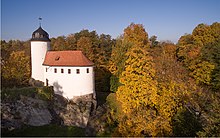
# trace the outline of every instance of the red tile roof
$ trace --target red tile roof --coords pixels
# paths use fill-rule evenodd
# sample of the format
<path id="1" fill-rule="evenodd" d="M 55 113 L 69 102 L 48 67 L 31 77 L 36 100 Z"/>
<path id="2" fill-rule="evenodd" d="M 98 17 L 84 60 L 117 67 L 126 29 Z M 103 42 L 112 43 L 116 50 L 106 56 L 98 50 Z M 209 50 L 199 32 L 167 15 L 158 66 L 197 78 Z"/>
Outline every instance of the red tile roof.
<path id="1" fill-rule="evenodd" d="M 45 61 L 44 59 L 43 65 L 54 66 L 92 66 L 95 64 L 89 60 L 82 52 L 83 51 L 48 51 L 46 54 Z"/>

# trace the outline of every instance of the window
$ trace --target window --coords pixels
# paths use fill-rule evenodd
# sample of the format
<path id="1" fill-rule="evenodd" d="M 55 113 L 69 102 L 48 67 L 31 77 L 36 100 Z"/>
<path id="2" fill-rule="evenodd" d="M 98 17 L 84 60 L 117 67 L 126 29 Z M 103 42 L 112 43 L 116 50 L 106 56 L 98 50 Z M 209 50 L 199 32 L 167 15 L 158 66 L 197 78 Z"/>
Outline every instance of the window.
<path id="1" fill-rule="evenodd" d="M 79 74 L 80 74 L 80 69 L 76 69 L 76 73 Z"/>
<path id="2" fill-rule="evenodd" d="M 61 73 L 64 73 L 64 69 L 61 69 Z"/>
<path id="3" fill-rule="evenodd" d="M 57 73 L 57 69 L 55 67 L 54 72 L 55 73 Z"/>
<path id="4" fill-rule="evenodd" d="M 48 68 L 46 68 L 46 73 L 48 70 Z"/>
<path id="5" fill-rule="evenodd" d="M 71 74 L 71 69 L 68 69 L 68 74 Z"/>
<path id="6" fill-rule="evenodd" d="M 34 38 L 39 38 L 40 36 L 41 35 L 37 32 L 36 31 Z"/>
<path id="7" fill-rule="evenodd" d="M 55 59 L 55 61 L 58 61 L 60 58 L 60 56 L 57 56 Z"/>
<path id="8" fill-rule="evenodd" d="M 46 78 L 46 86 L 48 86 L 49 82 L 48 78 L 47 80 Z"/>
<path id="9" fill-rule="evenodd" d="M 89 73 L 89 68 L 87 68 L 86 72 Z"/>

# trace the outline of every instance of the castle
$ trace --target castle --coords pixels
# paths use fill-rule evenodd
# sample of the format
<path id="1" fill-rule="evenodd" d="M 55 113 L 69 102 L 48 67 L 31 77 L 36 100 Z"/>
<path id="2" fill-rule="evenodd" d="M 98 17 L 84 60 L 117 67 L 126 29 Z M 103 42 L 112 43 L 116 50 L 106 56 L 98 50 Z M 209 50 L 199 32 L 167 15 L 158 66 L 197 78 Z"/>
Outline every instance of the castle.
<path id="1" fill-rule="evenodd" d="M 59 94 L 68 99 L 71 99 L 77 96 L 82 96 L 86 95 L 91 94 L 95 95 L 94 74 L 94 64 L 80 51 L 50 51 L 50 43 L 49 34 L 40 26 L 37 30 L 33 32 L 31 40 L 31 77 L 36 80 L 43 82 L 45 86 L 53 86 L 55 94 Z"/>

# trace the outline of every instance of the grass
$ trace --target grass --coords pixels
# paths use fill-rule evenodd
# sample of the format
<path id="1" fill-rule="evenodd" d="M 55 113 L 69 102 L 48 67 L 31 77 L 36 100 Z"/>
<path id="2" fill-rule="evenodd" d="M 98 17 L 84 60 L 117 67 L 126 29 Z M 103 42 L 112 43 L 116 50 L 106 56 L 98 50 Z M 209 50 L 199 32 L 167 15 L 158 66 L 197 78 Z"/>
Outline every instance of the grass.
<path id="1" fill-rule="evenodd" d="M 80 137 L 81 136 L 85 136 L 85 130 L 82 128 L 77 127 L 73 126 L 66 126 L 50 125 L 47 125 L 43 126 L 35 126 L 37 127 L 30 126 L 26 126 L 20 129 L 18 129 L 6 132 L 2 132 L 2 136 L 7 136 L 12 137 L 16 136 L 17 137 L 28 137 L 34 136 L 39 137 L 54 136 L 58 137 L 59 136 L 70 136 L 68 137 L 76 136 Z"/>
<path id="2" fill-rule="evenodd" d="M 4 89 L 2 90 L 1 95 L 2 100 L 17 100 L 20 98 L 20 94 L 21 95 L 29 97 L 38 97 L 39 99 L 46 100 L 50 100 L 52 97 L 53 90 L 52 87 L 23 87 L 25 88 L 20 88 Z"/>

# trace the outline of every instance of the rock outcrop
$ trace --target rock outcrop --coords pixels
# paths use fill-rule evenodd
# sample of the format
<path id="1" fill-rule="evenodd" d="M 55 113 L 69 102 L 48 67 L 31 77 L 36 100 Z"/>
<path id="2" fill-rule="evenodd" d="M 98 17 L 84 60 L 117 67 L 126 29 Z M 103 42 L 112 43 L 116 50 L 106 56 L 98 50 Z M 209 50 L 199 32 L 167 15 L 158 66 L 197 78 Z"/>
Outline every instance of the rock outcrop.
<path id="1" fill-rule="evenodd" d="M 88 120 L 90 116 L 91 111 L 92 112 L 96 105 L 96 101 L 93 99 L 93 95 L 91 94 L 89 95 L 74 97 L 73 99 L 69 100 L 68 101 L 61 96 L 59 96 L 57 95 L 54 99 L 55 102 L 52 103 L 54 103 L 53 108 L 57 115 L 62 119 L 63 125 L 70 126 L 76 126 L 84 128 L 87 126 Z"/>
<path id="2" fill-rule="evenodd" d="M 100 106 L 98 106 L 98 107 L 92 114 L 89 119 L 86 129 L 86 135 L 89 136 L 96 136 L 97 133 L 104 133 L 104 131 L 107 131 L 106 125 L 107 123 L 107 114 L 106 116 L 107 110 L 107 106 L 108 105 L 104 104 Z"/>
<path id="3" fill-rule="evenodd" d="M 35 94 L 31 96 L 23 95 L 22 94 L 17 97 L 9 100 L 3 99 L 1 103 L 1 115 L 2 119 L 1 124 L 2 129 L 9 130 L 20 128 L 24 125 L 36 126 L 40 126 L 48 124 L 53 124 L 55 123 L 59 125 L 72 126 L 76 126 L 84 128 L 86 127 L 91 113 L 95 108 L 96 104 L 96 99 L 95 101 L 92 94 L 78 97 L 74 97 L 72 100 L 68 100 L 61 96 L 53 94 L 52 98 L 48 100 L 41 99 Z"/>
<path id="4" fill-rule="evenodd" d="M 19 100 L 18 100 L 8 103 L 5 101 L 1 103 L 1 107 L 2 107 L 1 111 L 2 121 L 2 128 L 15 129 L 20 127 L 25 124 L 26 125 L 36 126 L 40 126 L 51 123 L 52 117 L 48 109 L 48 103 L 45 101 L 39 99 L 35 99 L 30 97 L 23 96 L 21 95 Z"/>

